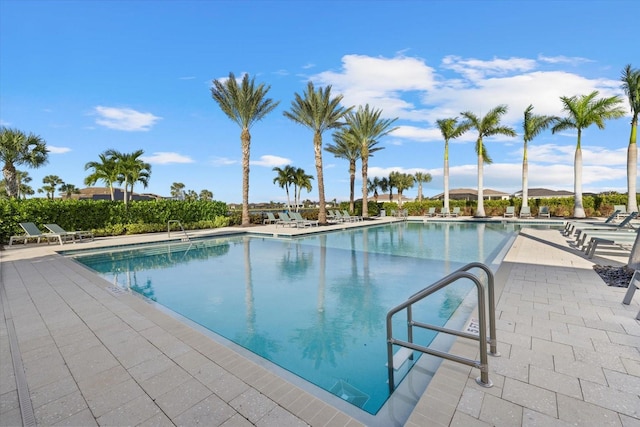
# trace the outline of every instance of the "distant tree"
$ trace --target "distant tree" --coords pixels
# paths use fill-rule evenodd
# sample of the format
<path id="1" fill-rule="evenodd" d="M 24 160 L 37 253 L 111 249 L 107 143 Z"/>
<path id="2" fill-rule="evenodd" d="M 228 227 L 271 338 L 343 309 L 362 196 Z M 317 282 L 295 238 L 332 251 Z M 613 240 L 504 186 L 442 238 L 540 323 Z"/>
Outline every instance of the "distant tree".
<path id="1" fill-rule="evenodd" d="M 332 153 L 337 158 L 341 158 L 347 160 L 349 163 L 350 187 L 350 212 L 354 211 L 355 178 L 356 168 L 356 161 L 360 159 L 361 151 L 361 146 L 352 133 L 349 128 L 342 128 L 332 134 L 332 136 L 335 144 L 328 144 L 325 148 L 326 151 Z"/>
<path id="2" fill-rule="evenodd" d="M 444 204 L 443 209 L 448 212 L 449 210 L 449 141 L 461 136 L 470 129 L 470 122 L 457 123 L 458 118 L 453 118 L 441 119 L 436 121 L 437 125 L 440 130 L 445 142 L 444 149 L 444 166 L 443 170 L 444 192 Z"/>
<path id="3" fill-rule="evenodd" d="M 213 194 L 210 190 L 204 189 L 200 192 L 199 196 L 200 200 L 202 200 L 209 201 L 213 199 Z"/>
<path id="4" fill-rule="evenodd" d="M 59 192 L 60 196 L 68 199 L 71 198 L 71 195 L 80 193 L 80 191 L 74 184 L 70 184 L 64 183 L 59 187 Z"/>
<path id="5" fill-rule="evenodd" d="M 395 188 L 398 190 L 399 199 L 398 204 L 400 208 L 402 205 L 402 197 L 404 190 L 414 187 L 415 179 L 413 175 L 404 173 L 393 171 L 390 176 L 394 183 Z"/>
<path id="6" fill-rule="evenodd" d="M 132 197 L 135 183 L 140 182 L 145 189 L 148 185 L 151 173 L 151 165 L 140 158 L 145 153 L 141 149 L 130 153 L 124 153 L 114 150 L 107 150 L 106 154 L 115 161 L 115 168 L 117 172 L 117 179 L 120 184 L 124 184 L 124 202 L 126 205 Z"/>
<path id="7" fill-rule="evenodd" d="M 322 151 L 322 135 L 325 131 L 339 128 L 345 124 L 341 121 L 352 107 L 346 108 L 340 106 L 343 96 L 331 97 L 331 86 L 315 89 L 313 83 L 309 82 L 306 90 L 302 96 L 296 93 L 292 102 L 290 110 L 284 112 L 285 117 L 312 130 L 314 134 L 313 138 L 314 152 L 319 198 L 319 210 L 318 219 L 321 224 L 327 224 L 325 194 L 323 174 Z"/>
<path id="8" fill-rule="evenodd" d="M 27 195 L 32 195 L 35 193 L 32 187 L 27 184 L 33 180 L 26 171 L 21 171 L 17 170 L 16 174 L 19 185 L 19 189 L 16 198 L 20 198 L 25 199 Z M 0 182 L 0 198 L 8 198 L 6 187 L 6 180 L 2 179 Z"/>
<path id="9" fill-rule="evenodd" d="M 388 191 L 392 190 L 391 184 L 389 178 L 385 177 L 378 179 L 378 186 L 380 189 L 382 193 L 386 193 Z M 390 197 L 390 202 L 392 199 L 390 195 Z"/>
<path id="10" fill-rule="evenodd" d="M 478 132 L 476 144 L 476 152 L 478 159 L 478 194 L 477 211 L 475 216 L 480 217 L 486 216 L 483 203 L 484 199 L 483 194 L 483 163 L 491 164 L 492 160 L 487 151 L 483 142 L 483 138 L 496 135 L 516 136 L 515 130 L 510 127 L 500 125 L 500 117 L 508 111 L 507 105 L 499 105 L 488 112 L 485 116 L 481 118 L 469 111 L 460 114 L 467 119 L 464 125 L 474 129 Z"/>
<path id="11" fill-rule="evenodd" d="M 45 184 L 42 188 L 37 191 L 40 193 L 46 193 L 46 198 L 54 199 L 57 186 L 64 184 L 64 182 L 59 176 L 55 175 L 48 175 L 43 178 L 42 182 Z"/>
<path id="12" fill-rule="evenodd" d="M 241 142 L 243 179 L 242 198 L 242 226 L 250 226 L 249 205 L 249 186 L 251 127 L 276 108 L 280 101 L 276 102 L 266 96 L 271 87 L 263 84 L 255 85 L 255 78 L 249 79 L 248 73 L 244 75 L 241 84 L 237 82 L 234 74 L 230 73 L 228 79 L 214 80 L 211 90 L 212 97 L 217 103 L 222 111 L 234 122 L 240 126 L 241 130 L 240 138 Z"/>
<path id="13" fill-rule="evenodd" d="M 290 165 L 287 165 L 282 168 L 278 167 L 274 167 L 272 170 L 277 173 L 277 176 L 273 179 L 273 183 L 278 185 L 281 188 L 285 189 L 286 194 L 287 198 L 287 209 L 291 211 L 291 203 L 289 189 L 291 185 L 293 185 L 295 170 L 295 168 Z M 294 196 L 295 199 L 295 193 Z"/>
<path id="14" fill-rule="evenodd" d="M 365 107 L 359 106 L 357 111 L 348 113 L 346 118 L 350 131 L 361 146 L 362 172 L 362 216 L 367 218 L 368 214 L 367 190 L 368 170 L 368 160 L 372 153 L 383 148 L 381 147 L 374 148 L 378 143 L 380 138 L 387 135 L 398 128 L 390 126 L 398 119 L 381 119 L 382 110 L 370 108 L 368 104 Z"/>
<path id="15" fill-rule="evenodd" d="M 110 149 L 104 152 L 99 155 L 99 161 L 92 161 L 85 164 L 85 170 L 93 169 L 93 172 L 85 178 L 84 183 L 88 186 L 94 186 L 98 181 L 102 181 L 109 187 L 111 200 L 115 200 L 115 197 L 113 185 L 118 181 L 118 171 L 116 167 L 116 160 L 108 153 L 115 151 Z"/>
<path id="16" fill-rule="evenodd" d="M 184 193 L 184 200 L 187 201 L 194 201 L 198 200 L 198 194 L 196 191 L 192 190 L 189 190 Z"/>
<path id="17" fill-rule="evenodd" d="M 599 91 L 593 91 L 589 95 L 585 95 L 568 97 L 560 97 L 563 104 L 563 110 L 567 112 L 567 116 L 559 120 L 552 129 L 553 133 L 569 129 L 577 129 L 577 142 L 574 161 L 574 217 L 578 218 L 582 218 L 586 217 L 583 205 L 582 192 L 582 158 L 581 143 L 582 131 L 591 125 L 596 124 L 599 129 L 605 129 L 605 120 L 619 118 L 625 115 L 624 109 L 620 106 L 622 99 L 618 96 L 596 99 L 598 95 Z"/>
<path id="18" fill-rule="evenodd" d="M 632 114 L 631 127 L 631 131 L 627 153 L 627 177 L 628 197 L 627 208 L 628 212 L 637 212 L 638 210 L 636 195 L 637 191 L 637 158 L 638 154 L 637 145 L 637 136 L 638 116 L 640 112 L 640 69 L 633 69 L 629 63 L 624 69 L 621 75 L 622 87 L 628 98 Z"/>
<path id="19" fill-rule="evenodd" d="M 367 187 L 368 189 L 368 193 L 372 193 L 374 198 L 374 200 L 377 204 L 378 200 L 378 194 L 377 190 L 379 187 L 380 181 L 378 177 L 374 177 L 374 180 L 368 179 L 368 183 Z"/>
<path id="20" fill-rule="evenodd" d="M 529 105 L 524 113 L 523 128 L 523 139 L 524 143 L 523 156 L 522 183 L 522 207 L 528 207 L 528 161 L 527 144 L 531 141 L 543 131 L 555 123 L 559 118 L 555 116 L 537 115 L 533 114 L 533 105 Z"/>
<path id="21" fill-rule="evenodd" d="M 414 175 L 415 180 L 418 184 L 418 201 L 422 201 L 423 197 L 423 193 L 422 191 L 423 187 L 423 183 L 428 183 L 432 181 L 432 177 L 431 174 L 424 172 L 416 172 Z"/>
<path id="22" fill-rule="evenodd" d="M 178 182 L 173 182 L 171 186 L 170 191 L 171 197 L 175 199 L 182 200 L 184 200 L 184 196 L 185 196 L 184 192 L 185 184 Z"/>
<path id="23" fill-rule="evenodd" d="M 19 183 L 17 177 L 16 167 L 22 165 L 32 168 L 38 168 L 47 163 L 49 151 L 46 146 L 46 142 L 40 137 L 31 133 L 27 135 L 23 132 L 17 129 L 3 127 L 0 128 L 0 161 L 3 165 L 3 176 L 6 183 L 5 187 L 8 197 L 13 198 L 18 197 L 19 193 Z"/>
<path id="24" fill-rule="evenodd" d="M 397 174 L 400 173 L 396 171 L 392 171 L 387 179 L 387 187 L 389 191 L 389 202 L 393 201 L 392 193 L 393 195 L 393 190 L 396 186 L 396 182 Z"/>
<path id="25" fill-rule="evenodd" d="M 306 174 L 304 170 L 300 168 L 296 168 L 293 175 L 294 195 L 295 202 L 296 208 L 296 212 L 298 211 L 301 199 L 301 193 L 302 189 L 306 189 L 309 193 L 312 189 L 311 181 L 314 177 Z"/>

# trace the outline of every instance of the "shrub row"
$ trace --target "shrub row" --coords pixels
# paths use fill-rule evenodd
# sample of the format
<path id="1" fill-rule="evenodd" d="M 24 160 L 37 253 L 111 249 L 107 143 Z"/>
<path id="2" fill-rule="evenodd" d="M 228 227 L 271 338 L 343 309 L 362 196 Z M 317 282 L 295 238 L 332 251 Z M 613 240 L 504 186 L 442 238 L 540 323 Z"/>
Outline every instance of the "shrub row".
<path id="1" fill-rule="evenodd" d="M 18 223 L 23 222 L 33 222 L 43 230 L 46 223 L 56 223 L 66 230 L 91 230 L 98 236 L 145 233 L 150 232 L 166 231 L 168 220 L 179 220 L 186 229 L 221 227 L 229 224 L 226 204 L 218 201 L 180 201 L 174 200 L 134 201 L 125 206 L 122 202 L 103 200 L 65 200 L 31 199 L 24 200 L 10 199 L 0 199 L 0 242 L 7 243 L 10 236 L 24 234 Z"/>

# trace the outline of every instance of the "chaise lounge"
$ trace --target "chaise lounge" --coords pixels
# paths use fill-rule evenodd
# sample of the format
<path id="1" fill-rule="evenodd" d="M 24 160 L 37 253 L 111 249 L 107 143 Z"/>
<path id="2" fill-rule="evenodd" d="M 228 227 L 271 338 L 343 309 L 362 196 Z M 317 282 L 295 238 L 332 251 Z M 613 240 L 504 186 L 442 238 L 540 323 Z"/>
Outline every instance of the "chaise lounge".
<path id="1" fill-rule="evenodd" d="M 51 239 L 57 239 L 61 246 L 64 242 L 69 236 L 55 233 L 42 233 L 38 227 L 32 222 L 23 222 L 19 223 L 20 227 L 25 231 L 26 235 L 16 235 L 10 237 L 9 246 L 12 246 L 14 242 L 21 241 L 25 244 L 31 239 L 37 239 L 37 243 L 40 243 L 41 239 L 46 239 L 48 244 Z"/>

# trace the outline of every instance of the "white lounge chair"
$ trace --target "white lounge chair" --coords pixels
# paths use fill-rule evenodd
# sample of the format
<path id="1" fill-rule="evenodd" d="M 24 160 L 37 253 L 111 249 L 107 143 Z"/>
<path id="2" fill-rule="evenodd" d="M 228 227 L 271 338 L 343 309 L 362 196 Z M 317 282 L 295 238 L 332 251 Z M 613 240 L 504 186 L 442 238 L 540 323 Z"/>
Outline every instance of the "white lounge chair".
<path id="1" fill-rule="evenodd" d="M 522 218 L 532 218 L 531 211 L 529 206 L 523 206 L 521 208 L 519 217 Z"/>
<path id="2" fill-rule="evenodd" d="M 47 245 L 51 239 L 57 239 L 61 246 L 64 243 L 63 236 L 59 234 L 53 233 L 42 233 L 38 227 L 34 223 L 30 222 L 23 222 L 19 223 L 20 227 L 25 231 L 26 235 L 21 235 L 11 236 L 10 239 L 9 246 L 12 246 L 14 242 L 21 241 L 25 244 L 31 239 L 37 239 L 37 243 L 40 243 L 41 239 L 45 238 L 47 241 Z"/>
<path id="3" fill-rule="evenodd" d="M 508 217 L 514 217 L 515 213 L 515 206 L 507 206 L 505 211 L 503 215 L 503 217 L 507 218 Z"/>
<path id="4" fill-rule="evenodd" d="M 58 234 L 65 237 L 70 236 L 74 239 L 74 243 L 76 238 L 81 241 L 85 238 L 90 238 L 92 242 L 94 240 L 94 236 L 93 232 L 89 230 L 83 231 L 67 231 L 58 225 L 54 223 L 50 224 L 45 224 L 45 227 L 53 233 Z"/>
<path id="5" fill-rule="evenodd" d="M 541 206 L 539 211 L 538 216 L 539 218 L 543 217 L 550 218 L 550 210 L 548 206 Z"/>
<path id="6" fill-rule="evenodd" d="M 430 207 L 427 213 L 425 213 L 425 216 L 430 217 L 434 217 L 436 214 L 436 208 L 434 207 Z"/>
<path id="7" fill-rule="evenodd" d="M 277 224 L 279 220 L 276 218 L 272 212 L 266 212 L 267 219 L 266 217 L 263 221 L 263 225 L 268 224 Z"/>
<path id="8" fill-rule="evenodd" d="M 450 216 L 454 217 L 458 217 L 460 214 L 461 208 L 459 207 L 454 207 L 451 212 L 450 215 Z"/>

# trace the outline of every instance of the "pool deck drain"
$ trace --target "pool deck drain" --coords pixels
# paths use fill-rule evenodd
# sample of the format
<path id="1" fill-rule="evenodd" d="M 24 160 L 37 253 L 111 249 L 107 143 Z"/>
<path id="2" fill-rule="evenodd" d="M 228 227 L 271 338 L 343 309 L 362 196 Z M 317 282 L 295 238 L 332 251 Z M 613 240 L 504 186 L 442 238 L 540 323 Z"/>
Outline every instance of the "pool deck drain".
<path id="1" fill-rule="evenodd" d="M 9 308 L 30 397 L 37 425 L 190 425 L 197 424 L 233 426 L 354 426 L 364 424 L 132 295 L 114 295 L 105 289 L 110 285 L 72 260 L 58 255 L 59 245 L 21 245 L 0 252 L 3 305 Z M 568 425 L 619 426 L 640 426 L 640 322 L 634 319 L 639 307 L 637 295 L 630 305 L 621 304 L 626 289 L 606 286 L 592 268 L 593 264 L 620 265 L 626 261 L 625 253 L 598 256 L 590 261 L 572 249 L 558 230 L 526 229 L 516 240 L 496 276 L 501 285 L 497 306 L 499 358 L 489 358 L 490 376 L 495 386 L 486 390 L 475 383 L 478 370 L 444 361 L 405 425 L 412 426 Z M 0 322 L 0 425 L 23 425 L 5 310 Z M 102 239 L 80 244 L 86 248 L 166 239 L 166 234 Z M 477 347 L 458 340 L 453 350 L 477 358 Z M 237 230 L 274 234 L 275 226 L 260 226 Z M 308 232 L 304 230 L 286 230 L 287 235 Z"/>

